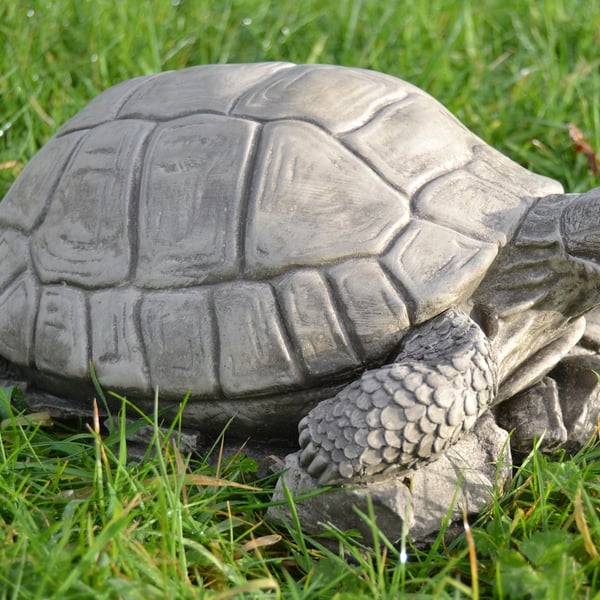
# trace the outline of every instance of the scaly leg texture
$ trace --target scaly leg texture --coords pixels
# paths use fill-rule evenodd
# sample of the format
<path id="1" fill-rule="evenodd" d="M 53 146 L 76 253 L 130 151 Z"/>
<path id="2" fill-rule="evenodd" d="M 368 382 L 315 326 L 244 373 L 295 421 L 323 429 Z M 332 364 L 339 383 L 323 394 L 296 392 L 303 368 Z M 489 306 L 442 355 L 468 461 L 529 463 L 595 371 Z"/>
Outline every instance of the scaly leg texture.
<path id="1" fill-rule="evenodd" d="M 494 398 L 497 390 L 496 367 L 488 339 L 475 322 L 459 310 L 451 309 L 416 328 L 403 340 L 400 352 L 393 364 L 365 372 L 360 379 L 347 386 L 334 397 L 318 404 L 299 424 L 301 453 L 300 460 L 309 473 L 322 484 L 364 479 L 395 469 L 408 469 L 430 461 L 457 441 L 461 434 L 470 429 Z"/>

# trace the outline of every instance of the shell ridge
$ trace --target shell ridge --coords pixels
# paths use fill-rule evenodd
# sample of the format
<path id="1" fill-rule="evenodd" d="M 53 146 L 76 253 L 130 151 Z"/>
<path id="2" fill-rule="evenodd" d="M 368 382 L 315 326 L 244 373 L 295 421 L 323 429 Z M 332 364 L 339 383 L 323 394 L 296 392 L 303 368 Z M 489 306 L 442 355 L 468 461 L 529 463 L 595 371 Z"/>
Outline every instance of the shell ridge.
<path id="1" fill-rule="evenodd" d="M 405 104 L 409 104 L 414 100 L 413 96 L 419 96 L 422 94 L 418 94 L 413 91 L 403 98 L 397 99 L 391 99 L 386 103 L 379 106 L 377 108 L 365 121 L 351 128 L 349 128 L 337 134 L 331 134 L 335 136 L 333 137 L 342 138 L 347 135 L 353 134 L 357 132 L 361 129 L 367 126 L 379 117 L 381 113 L 382 113 L 394 106 L 400 107 Z"/>
<path id="2" fill-rule="evenodd" d="M 132 313 L 133 326 L 140 348 L 140 354 L 142 366 L 141 369 L 147 382 L 148 387 L 151 388 L 151 379 L 148 356 L 148 348 L 143 335 L 143 329 L 141 321 L 141 309 L 144 296 L 144 291 L 138 292 L 138 297 L 135 301 Z"/>
<path id="3" fill-rule="evenodd" d="M 212 337 L 212 353 L 213 361 L 211 367 L 211 371 L 213 378 L 216 383 L 216 388 L 219 392 L 214 395 L 217 400 L 221 400 L 225 397 L 223 385 L 221 377 L 221 348 L 219 330 L 219 324 L 216 312 L 215 303 L 215 296 L 214 292 L 215 286 L 210 286 L 208 293 L 208 308 Z"/>
<path id="4" fill-rule="evenodd" d="M 32 323 L 29 334 L 27 360 L 27 366 L 35 366 L 35 342 L 37 334 L 37 327 L 38 319 L 34 316 L 32 319 Z M 32 315 L 38 315 L 41 301 L 42 291 L 42 285 L 37 278 L 34 288 L 34 297 L 33 302 L 34 308 L 32 311 Z"/>
<path id="5" fill-rule="evenodd" d="M 144 176 L 146 172 L 147 156 L 148 150 L 158 129 L 158 123 L 148 132 L 140 145 L 136 162 L 138 163 L 132 166 L 132 170 L 137 170 L 136 176 L 132 178 L 128 210 L 128 221 L 127 234 L 129 238 L 129 247 L 130 261 L 128 273 L 128 280 L 132 281 L 135 279 L 138 267 L 139 251 L 139 216 L 140 198 Z"/>
<path id="6" fill-rule="evenodd" d="M 406 307 L 410 322 L 412 327 L 414 324 L 414 316 L 415 312 L 412 298 L 407 288 L 399 275 L 394 274 L 388 265 L 380 257 L 377 262 L 390 284 Z M 385 303 L 392 309 L 392 305 Z M 385 255 L 385 251 L 384 253 L 381 255 Z"/>
<path id="7" fill-rule="evenodd" d="M 390 240 L 386 247 L 381 251 L 381 256 L 387 255 L 393 248 L 400 238 L 404 236 L 406 231 L 409 226 L 416 218 L 411 209 L 408 220 L 400 229 Z"/>
<path id="8" fill-rule="evenodd" d="M 323 278 L 329 292 L 331 302 L 338 317 L 339 324 L 349 343 L 349 347 L 354 352 L 361 364 L 365 364 L 368 358 L 362 344 L 359 336 L 353 324 L 352 320 L 342 299 L 341 295 L 334 278 L 328 271 L 325 271 Z"/>
<path id="9" fill-rule="evenodd" d="M 299 375 L 297 382 L 301 388 L 308 381 L 308 372 L 306 366 L 299 353 L 299 349 L 292 342 L 294 338 L 280 300 L 277 290 L 271 280 L 267 284 L 270 289 L 274 299 L 274 304 L 277 313 L 276 320 L 284 346 L 289 357 L 292 367 Z"/>
<path id="10" fill-rule="evenodd" d="M 248 97 L 254 94 L 262 88 L 268 87 L 270 80 L 278 78 L 287 69 L 283 68 L 282 69 L 268 75 L 266 77 L 255 83 L 241 93 L 234 101 L 230 109 L 229 114 L 233 115 L 237 109 L 238 105 Z M 303 67 L 303 65 L 299 65 L 295 63 L 281 63 L 288 69 L 299 67 Z M 301 70 L 299 74 L 292 78 L 294 80 L 302 77 L 303 73 Z M 245 116 L 240 112 L 234 116 Z M 273 120 L 279 120 L 278 118 Z"/>
<path id="11" fill-rule="evenodd" d="M 183 111 L 174 115 L 155 115 L 149 116 L 139 112 L 132 112 L 113 120 L 125 121 L 132 120 L 161 124 L 162 123 L 169 123 L 180 119 L 184 119 L 195 116 L 210 115 L 225 117 L 233 116 L 224 111 L 221 111 L 213 109 L 203 109 L 199 110 L 193 110 Z"/>
<path id="12" fill-rule="evenodd" d="M 392 190 L 399 192 L 408 199 L 410 199 L 411 194 L 400 186 L 394 183 L 387 177 L 383 173 L 373 162 L 346 142 L 343 136 L 339 136 L 341 137 L 335 138 L 340 144 L 354 156 L 361 161 L 372 170 L 377 177 Z M 389 107 L 392 105 L 388 105 L 381 110 Z"/>
<path id="13" fill-rule="evenodd" d="M 70 128 L 64 132 L 60 130 L 55 134 L 54 138 L 62 138 L 75 133 L 91 132 L 97 127 L 116 120 L 111 118 L 107 118 L 90 125 L 83 125 L 76 127 Z"/>
<path id="14" fill-rule="evenodd" d="M 125 105 L 134 95 L 138 94 L 145 88 L 149 87 L 153 80 L 163 77 L 167 73 L 172 73 L 175 71 L 171 70 L 170 71 L 162 72 L 142 77 L 139 79 L 143 79 L 138 86 L 136 86 L 132 89 L 127 94 L 123 94 L 119 107 L 116 112 L 116 117 L 114 118 L 120 119 L 121 117 L 120 113 Z M 147 118 L 144 120 L 152 120 Z"/>
<path id="15" fill-rule="evenodd" d="M 55 137 L 62 137 L 70 133 L 89 129 L 93 129 L 98 126 L 115 120 L 120 118 L 119 113 L 127 101 L 142 87 L 146 85 L 149 81 L 159 77 L 161 73 L 150 75 L 135 78 L 139 80 L 137 85 L 131 85 L 136 80 L 126 80 L 118 83 L 104 91 L 105 93 L 122 84 L 131 87 L 128 91 L 119 95 L 118 101 L 112 97 L 113 105 L 111 108 L 114 112 L 106 117 L 108 118 L 92 123 L 69 126 L 72 121 L 77 119 L 81 113 L 77 113 L 74 117 L 65 123 L 56 134 Z M 89 110 L 87 107 L 82 110 Z M 114 107 L 116 103 L 117 107 Z"/>
<path id="16" fill-rule="evenodd" d="M 247 231 L 252 212 L 251 202 L 254 197 L 252 192 L 255 184 L 255 176 L 257 163 L 259 159 L 262 142 L 263 132 L 263 125 L 259 124 L 253 136 L 249 153 L 249 157 L 246 163 L 246 171 L 243 175 L 243 180 L 239 211 L 239 224 L 237 234 L 237 238 L 238 256 L 237 260 L 238 266 L 238 277 L 242 277 L 246 276 Z"/>
<path id="17" fill-rule="evenodd" d="M 442 219 L 444 218 L 438 218 L 437 215 L 423 214 L 418 209 L 411 206 L 411 222 L 415 222 L 420 221 L 433 224 L 444 229 L 458 234 L 478 243 L 492 244 L 498 246 L 503 245 L 497 240 L 493 242 L 488 238 L 482 235 L 475 235 L 471 229 L 466 228 L 454 223 L 450 224 Z M 438 178 L 435 178 L 426 184 L 416 193 L 411 198 L 411 204 L 417 200 L 419 193 Z"/>
<path id="18" fill-rule="evenodd" d="M 307 366 L 300 353 L 299 346 L 296 342 L 296 336 L 294 332 L 293 327 L 289 321 L 288 316 L 283 308 L 282 293 L 271 281 L 267 284 L 270 286 L 275 299 L 275 303 L 280 317 L 280 326 L 282 333 L 289 348 L 289 352 L 300 373 L 300 382 L 307 382 L 312 380 Z"/>
<path id="19" fill-rule="evenodd" d="M 240 93 L 231 104 L 227 114 L 231 116 L 239 116 L 246 117 L 245 115 L 239 114 L 233 114 L 237 107 L 244 97 L 250 94 L 255 93 L 257 89 L 262 87 L 269 82 L 270 79 L 278 77 L 283 72 L 286 70 L 298 66 L 294 63 L 282 62 L 279 63 L 280 69 L 272 73 L 269 73 L 259 80 L 254 82 L 250 87 Z"/>
<path id="20" fill-rule="evenodd" d="M 86 352 L 87 360 L 90 370 L 94 368 L 92 348 L 92 329 L 91 306 L 90 294 L 93 293 L 88 290 L 83 290 L 84 312 L 83 310 L 84 318 L 83 326 L 86 336 L 86 344 L 87 342 Z"/>

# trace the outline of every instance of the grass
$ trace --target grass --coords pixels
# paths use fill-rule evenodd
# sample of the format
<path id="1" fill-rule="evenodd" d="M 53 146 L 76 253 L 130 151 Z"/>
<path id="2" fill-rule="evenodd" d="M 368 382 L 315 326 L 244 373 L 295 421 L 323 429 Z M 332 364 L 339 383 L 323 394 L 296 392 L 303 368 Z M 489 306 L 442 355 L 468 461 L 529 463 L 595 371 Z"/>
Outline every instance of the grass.
<path id="1" fill-rule="evenodd" d="M 307 537 L 295 522 L 277 529 L 263 518 L 276 478 L 258 478 L 255 463 L 243 455 L 220 457 L 215 468 L 203 457 L 184 455 L 157 426 L 157 417 L 139 415 L 154 433 L 145 461 L 127 461 L 126 423 L 100 438 L 98 426 L 82 433 L 49 429 L 45 418 L 21 415 L 5 390 L 0 399 L 0 598 L 556 598 L 600 598 L 600 446 L 595 439 L 575 457 L 546 457 L 535 451 L 516 472 L 512 485 L 462 534 L 449 543 L 441 535 L 430 549 L 396 548 L 374 531 L 379 546 L 369 551 L 351 534 L 330 529 L 326 539 Z M 584 190 L 599 184 L 569 137 L 568 124 L 574 122 L 594 149 L 600 147 L 600 3 L 556 0 L 525 3 L 520 0 L 431 0 L 427 2 L 392 2 L 300 0 L 122 0 L 30 0 L 0 4 L 0 198 L 31 156 L 61 125 L 101 90 L 128 77 L 201 63 L 282 60 L 343 64 L 376 69 L 408 79 L 436 96 L 481 137 L 525 166 L 561 181 L 569 192 Z M 170 424 L 176 436 L 179 421 Z"/>
<path id="2" fill-rule="evenodd" d="M 132 0 L 116 3 L 106 0 L 29 0 L 25 2 L 3 2 L 0 6 L 0 39 L 2 43 L 0 83 L 0 163 L 16 161 L 17 167 L 0 170 L 0 197 L 4 193 L 18 169 L 63 123 L 102 89 L 131 76 L 211 62 L 244 62 L 266 60 L 289 60 L 299 62 L 323 62 L 372 68 L 408 79 L 436 96 L 481 137 L 532 169 L 561 180 L 571 192 L 593 186 L 585 158 L 574 154 L 566 124 L 574 122 L 596 148 L 600 141 L 600 85 L 599 80 L 600 8 L 596 2 L 548 0 L 528 4 L 518 0 L 432 0 L 425 2 L 404 3 L 343 0 L 328 3 L 321 0 L 193 0 Z"/>
<path id="3" fill-rule="evenodd" d="M 9 400 L 10 390 L 3 390 L 0 399 L 3 416 L 0 426 L 0 598 L 8 598 L 334 598 L 533 598 L 593 598 L 600 585 L 600 444 L 597 439 L 573 458 L 557 457 L 552 461 L 535 452 L 518 469 L 511 487 L 461 535 L 446 543 L 442 534 L 428 550 L 418 550 L 408 542 L 398 550 L 377 531 L 371 514 L 363 515 L 377 540 L 374 550 L 366 549 L 354 535 L 331 528 L 323 536 L 307 538 L 294 520 L 276 528 L 263 518 L 276 477 L 256 478 L 256 463 L 242 454 L 227 458 L 217 455 L 216 467 L 203 457 L 182 454 L 174 440 L 181 423 L 179 414 L 167 430 L 158 427 L 158 418 L 140 415 L 139 423 L 151 426 L 153 433 L 144 458 L 128 461 L 126 431 L 133 426 L 119 413 L 114 431 L 102 437 L 96 422 L 84 433 L 49 430 L 45 416 L 19 414 Z"/>

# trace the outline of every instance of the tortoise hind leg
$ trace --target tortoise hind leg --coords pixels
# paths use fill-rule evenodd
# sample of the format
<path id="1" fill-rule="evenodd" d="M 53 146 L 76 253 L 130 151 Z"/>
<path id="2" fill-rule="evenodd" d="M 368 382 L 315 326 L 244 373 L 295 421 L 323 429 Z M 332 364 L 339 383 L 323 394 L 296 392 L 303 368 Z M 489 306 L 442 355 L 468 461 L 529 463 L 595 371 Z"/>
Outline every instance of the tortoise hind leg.
<path id="1" fill-rule="evenodd" d="M 515 452 L 521 454 L 527 454 L 535 447 L 537 439 L 540 443 L 540 449 L 547 452 L 552 452 L 563 446 L 569 436 L 564 423 L 557 384 L 550 376 L 543 379 L 526 390 L 502 403 L 499 408 L 494 411 L 498 425 L 511 433 L 511 449 Z"/>
<path id="2" fill-rule="evenodd" d="M 498 393 L 499 406 L 492 408 L 498 424 L 511 433 L 511 448 L 519 454 L 527 454 L 537 445 L 543 452 L 552 452 L 566 445 L 578 447 L 573 438 L 577 438 L 579 434 L 568 430 L 563 417 L 563 409 L 570 415 L 577 411 L 581 415 L 588 410 L 597 415 L 593 408 L 597 401 L 593 391 L 597 383 L 592 369 L 596 369 L 597 355 L 569 354 L 585 332 L 585 318 L 580 318 L 567 325 L 561 335 L 528 359 L 520 368 L 503 382 Z M 595 428 L 593 422 L 585 428 L 591 436 Z M 574 419 L 570 417 L 567 422 L 572 423 Z"/>
<path id="3" fill-rule="evenodd" d="M 471 428 L 478 417 L 492 401 L 496 392 L 496 368 L 488 340 L 477 324 L 462 312 L 452 309 L 414 329 L 403 341 L 402 348 L 394 363 L 364 373 L 361 378 L 340 391 L 335 397 L 321 402 L 300 423 L 301 462 L 310 474 L 322 484 L 370 477 L 392 469 L 408 468 L 430 461 L 458 440 L 461 434 Z"/>

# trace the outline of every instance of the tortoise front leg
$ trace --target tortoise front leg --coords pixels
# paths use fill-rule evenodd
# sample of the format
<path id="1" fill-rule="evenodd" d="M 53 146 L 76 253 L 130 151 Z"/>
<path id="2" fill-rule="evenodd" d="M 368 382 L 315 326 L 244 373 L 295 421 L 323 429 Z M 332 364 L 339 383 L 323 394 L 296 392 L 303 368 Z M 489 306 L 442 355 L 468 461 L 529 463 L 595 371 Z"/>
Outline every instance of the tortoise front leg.
<path id="1" fill-rule="evenodd" d="M 462 312 L 452 309 L 414 329 L 403 341 L 401 351 L 393 364 L 368 371 L 333 397 L 318 404 L 299 424 L 301 453 L 300 460 L 310 475 L 318 479 L 320 484 L 360 479 L 376 475 L 392 469 L 405 469 L 430 461 L 456 442 L 462 433 L 471 428 L 479 416 L 494 399 L 496 392 L 496 367 L 488 340 L 477 324 Z"/>

